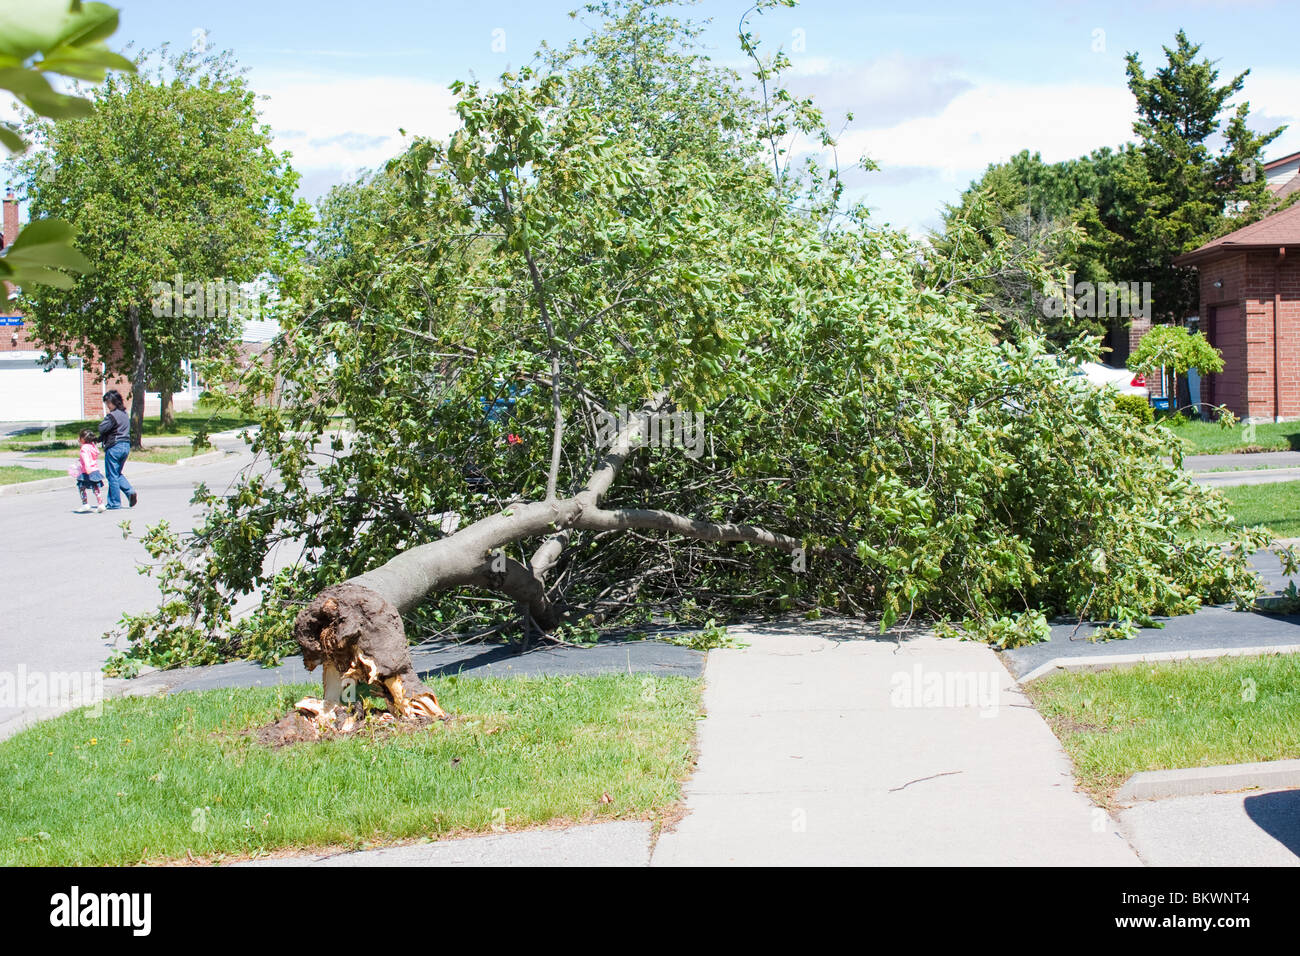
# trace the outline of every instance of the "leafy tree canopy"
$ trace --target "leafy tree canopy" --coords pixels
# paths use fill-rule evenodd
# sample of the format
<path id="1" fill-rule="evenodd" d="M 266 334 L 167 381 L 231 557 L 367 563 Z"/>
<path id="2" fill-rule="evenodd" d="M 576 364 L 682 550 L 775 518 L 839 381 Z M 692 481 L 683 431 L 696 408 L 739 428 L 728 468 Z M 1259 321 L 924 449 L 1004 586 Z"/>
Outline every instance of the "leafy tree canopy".
<path id="1" fill-rule="evenodd" d="M 1127 361 L 1130 369 L 1149 373 L 1164 368 L 1172 369 L 1177 375 L 1184 375 L 1193 368 L 1204 375 L 1223 371 L 1224 365 L 1221 353 L 1209 344 L 1202 333 L 1189 331 L 1182 326 L 1155 326 L 1143 339 Z"/>
<path id="2" fill-rule="evenodd" d="M 9 0 L 0 4 L 0 89 L 7 90 L 34 116 L 56 119 L 87 115 L 92 106 L 81 96 L 56 91 L 46 75 L 62 75 L 94 82 L 102 81 L 109 69 L 132 71 L 135 65 L 107 48 L 103 41 L 117 30 L 118 12 L 104 3 L 82 3 L 77 0 Z M 43 284 L 66 288 L 72 283 L 68 273 L 86 272 L 91 263 L 73 246 L 74 229 L 64 221 L 48 218 L 25 227 L 0 259 L 0 279 L 18 286 Z M 24 153 L 29 143 L 11 123 L 0 123 L 0 144 L 10 153 Z"/>
<path id="3" fill-rule="evenodd" d="M 52 353 L 96 354 L 108 363 L 108 373 L 130 375 L 137 436 L 145 389 L 177 390 L 182 360 L 214 355 L 238 338 L 242 318 L 229 292 L 267 271 L 289 273 L 296 242 L 310 223 L 310 212 L 293 198 L 297 177 L 285 156 L 272 151 L 270 131 L 259 119 L 255 97 L 228 54 L 171 56 L 164 48 L 151 70 L 143 53 L 138 60 L 139 71 L 111 77 L 96 90 L 89 114 L 34 128 L 44 147 L 22 162 L 33 217 L 59 216 L 77 228 L 78 247 L 94 268 L 65 287 L 24 289 L 23 305 L 38 340 Z"/>

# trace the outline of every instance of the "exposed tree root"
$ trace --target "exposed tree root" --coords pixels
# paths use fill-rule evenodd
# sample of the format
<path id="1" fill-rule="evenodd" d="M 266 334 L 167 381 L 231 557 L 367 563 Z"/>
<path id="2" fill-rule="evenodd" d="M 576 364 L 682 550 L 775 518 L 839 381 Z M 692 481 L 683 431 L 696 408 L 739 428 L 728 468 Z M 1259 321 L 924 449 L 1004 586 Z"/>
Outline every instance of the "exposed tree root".
<path id="1" fill-rule="evenodd" d="M 386 698 L 390 714 L 401 719 L 441 720 L 447 717 L 432 690 L 423 684 L 414 670 L 401 618 L 396 608 L 378 593 L 357 584 L 346 582 L 324 589 L 295 621 L 294 634 L 308 671 L 323 666 L 323 699 L 308 698 L 296 705 L 299 713 L 321 726 L 348 733 L 365 717 L 343 701 L 343 682 L 349 680 L 375 688 Z"/>

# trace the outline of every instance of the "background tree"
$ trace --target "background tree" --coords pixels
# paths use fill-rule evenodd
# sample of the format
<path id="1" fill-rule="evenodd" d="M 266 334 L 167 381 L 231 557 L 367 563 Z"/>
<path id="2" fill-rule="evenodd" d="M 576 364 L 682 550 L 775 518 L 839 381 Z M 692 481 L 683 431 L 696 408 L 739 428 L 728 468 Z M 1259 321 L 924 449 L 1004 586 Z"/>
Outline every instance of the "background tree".
<path id="1" fill-rule="evenodd" d="M 1189 370 L 1195 369 L 1202 375 L 1222 372 L 1224 367 L 1221 352 L 1209 344 L 1201 332 L 1190 333 L 1185 327 L 1176 325 L 1162 325 L 1155 327 L 1143 337 L 1137 348 L 1128 359 L 1128 368 L 1150 375 L 1168 368 L 1174 372 L 1173 409 L 1177 409 L 1178 379 L 1185 376 Z"/>
<path id="2" fill-rule="evenodd" d="M 933 254 L 926 261 L 943 264 L 923 270 L 923 282 L 968 297 L 983 313 L 996 317 L 1000 334 L 1009 338 L 1044 335 L 1058 347 L 1082 334 L 1103 335 L 1116 325 L 1113 318 L 1044 309 L 1044 297 L 1069 283 L 1118 281 L 1123 275 L 1119 247 L 1124 208 L 1120 201 L 1118 171 L 1132 159 L 1132 146 L 1115 151 L 1105 147 L 1078 159 L 1046 164 L 1039 155 L 1025 150 L 1003 163 L 992 164 L 963 194 L 958 203 L 945 208 L 943 228 L 930 237 Z"/>
<path id="3" fill-rule="evenodd" d="M 1228 102 L 1243 89 L 1248 70 L 1220 85 L 1218 72 L 1180 30 L 1173 48 L 1165 47 L 1166 63 L 1148 77 L 1135 53 L 1127 57 L 1128 84 L 1137 104 L 1136 144 L 1096 150 L 1087 156 L 1048 165 L 1028 150 L 991 167 L 946 211 L 944 228 L 931 240 L 946 271 L 929 271 L 924 280 L 967 296 L 987 314 L 1001 316 L 1000 335 L 1043 334 L 1058 345 L 1081 333 L 1097 334 L 1129 325 L 1115 317 L 1049 316 L 1029 304 L 1045 273 L 1059 282 L 1068 273 L 1078 282 L 1151 283 L 1156 321 L 1179 321 L 1194 312 L 1198 304 L 1194 273 L 1172 265 L 1177 256 L 1277 209 L 1260 170 L 1262 152 L 1286 127 L 1257 135 L 1250 130 L 1249 104 Z"/>
<path id="4" fill-rule="evenodd" d="M 1072 314 L 1054 321 L 1042 307 L 1046 288 L 1061 283 L 1085 235 L 1067 216 L 1053 217 L 1041 206 L 1036 210 L 1030 202 L 1030 188 L 1007 166 L 993 166 L 963 195 L 959 204 L 945 207 L 943 231 L 933 233 L 919 272 L 924 284 L 946 294 L 965 298 L 993 323 L 1000 337 L 1014 340 L 1044 335 L 1060 346 L 1084 332 L 1103 332 L 1095 323 L 1081 324 Z"/>
<path id="5" fill-rule="evenodd" d="M 182 361 L 218 353 L 239 340 L 240 318 L 230 306 L 213 309 L 210 296 L 200 307 L 191 286 L 184 302 L 160 300 L 158 282 L 243 283 L 283 264 L 304 221 L 292 195 L 298 179 L 286 156 L 272 151 L 270 130 L 259 120 L 255 97 L 227 54 L 169 56 L 164 48 L 153 70 L 110 79 L 95 92 L 93 112 L 40 130 L 45 147 L 23 165 L 33 216 L 62 215 L 78 230 L 78 247 L 94 268 L 70 287 L 26 289 L 23 304 L 38 340 L 51 352 L 96 352 L 108 365 L 108 373 L 130 375 L 135 441 L 139 441 L 146 389 L 163 393 L 163 427 L 171 426 L 171 394 L 179 387 Z"/>

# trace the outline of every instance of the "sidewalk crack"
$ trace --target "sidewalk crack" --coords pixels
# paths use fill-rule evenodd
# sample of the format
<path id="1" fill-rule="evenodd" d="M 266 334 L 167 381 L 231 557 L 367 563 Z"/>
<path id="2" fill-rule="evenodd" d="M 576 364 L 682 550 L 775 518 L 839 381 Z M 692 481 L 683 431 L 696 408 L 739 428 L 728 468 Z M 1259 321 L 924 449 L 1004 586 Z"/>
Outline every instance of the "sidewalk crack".
<path id="1" fill-rule="evenodd" d="M 905 789 L 913 784 L 946 776 L 959 774 L 965 771 L 947 771 L 912 780 L 896 788 L 890 788 L 889 792 L 897 792 Z"/>

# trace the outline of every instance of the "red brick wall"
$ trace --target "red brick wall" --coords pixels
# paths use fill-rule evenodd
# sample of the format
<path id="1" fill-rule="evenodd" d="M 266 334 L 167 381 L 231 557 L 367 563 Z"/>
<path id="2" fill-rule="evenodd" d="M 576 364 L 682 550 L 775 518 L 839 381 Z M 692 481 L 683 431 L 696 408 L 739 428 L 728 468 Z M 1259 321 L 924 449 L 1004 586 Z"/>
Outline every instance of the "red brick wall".
<path id="1" fill-rule="evenodd" d="M 1300 249 L 1280 259 L 1275 251 L 1241 251 L 1200 265 L 1200 318 L 1209 340 L 1224 353 L 1225 372 L 1206 377 L 1205 401 L 1228 406 L 1238 417 L 1255 419 L 1300 418 Z M 1277 390 L 1274 379 L 1274 328 L 1276 327 Z M 1282 295 L 1275 326 L 1275 293 Z"/>

